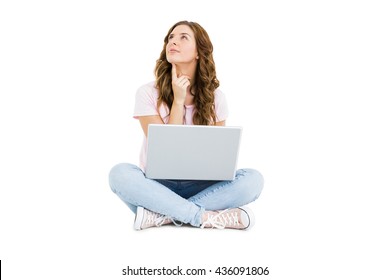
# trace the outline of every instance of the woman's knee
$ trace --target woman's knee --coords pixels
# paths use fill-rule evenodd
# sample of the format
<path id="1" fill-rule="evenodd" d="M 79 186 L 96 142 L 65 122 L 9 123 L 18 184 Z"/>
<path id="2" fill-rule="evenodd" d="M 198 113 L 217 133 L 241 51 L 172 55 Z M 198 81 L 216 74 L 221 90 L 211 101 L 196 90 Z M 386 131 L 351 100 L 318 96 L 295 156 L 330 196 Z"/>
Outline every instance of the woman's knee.
<path id="1" fill-rule="evenodd" d="M 252 191 L 256 193 L 258 198 L 261 193 L 263 189 L 264 185 L 264 178 L 262 174 L 258 171 L 254 169 L 251 169 L 247 168 L 249 169 L 243 169 L 247 182 L 247 184 L 251 187 Z"/>
<path id="2" fill-rule="evenodd" d="M 120 163 L 112 167 L 112 168 L 109 173 L 109 184 L 112 190 L 112 191 L 116 192 L 117 186 L 118 188 L 125 179 L 126 181 L 128 177 L 131 172 L 139 169 L 138 167 L 132 164 L 126 163 Z"/>

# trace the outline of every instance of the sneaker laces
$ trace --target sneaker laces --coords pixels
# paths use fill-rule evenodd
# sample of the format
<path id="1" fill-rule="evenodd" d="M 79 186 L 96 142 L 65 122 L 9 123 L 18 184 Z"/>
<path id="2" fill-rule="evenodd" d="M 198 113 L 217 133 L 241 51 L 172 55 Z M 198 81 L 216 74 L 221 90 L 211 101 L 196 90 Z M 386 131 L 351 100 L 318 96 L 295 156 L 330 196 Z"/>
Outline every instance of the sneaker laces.
<path id="1" fill-rule="evenodd" d="M 229 213 L 229 209 L 224 209 L 226 210 L 220 211 L 215 215 L 213 215 L 209 213 L 207 215 L 207 220 L 202 224 L 201 228 L 203 228 L 209 224 L 212 228 L 223 229 L 227 226 L 231 227 L 238 226 L 240 225 L 237 211 L 230 211 Z"/>
<path id="2" fill-rule="evenodd" d="M 176 221 L 172 218 L 168 216 L 150 211 L 147 211 L 146 216 L 145 223 L 144 221 L 144 226 L 155 226 L 159 227 L 170 222 L 171 222 L 177 226 L 181 226 L 183 224 L 181 223 Z"/>

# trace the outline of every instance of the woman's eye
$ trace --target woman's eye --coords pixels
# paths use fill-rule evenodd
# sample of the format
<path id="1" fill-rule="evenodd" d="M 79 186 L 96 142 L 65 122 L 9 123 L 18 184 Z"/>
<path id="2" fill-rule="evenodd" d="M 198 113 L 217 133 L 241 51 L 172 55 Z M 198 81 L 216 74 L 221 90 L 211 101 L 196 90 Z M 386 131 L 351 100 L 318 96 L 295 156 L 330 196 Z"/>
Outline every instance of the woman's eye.
<path id="1" fill-rule="evenodd" d="M 188 39 L 187 36 L 184 35 L 180 38 L 183 39 Z"/>

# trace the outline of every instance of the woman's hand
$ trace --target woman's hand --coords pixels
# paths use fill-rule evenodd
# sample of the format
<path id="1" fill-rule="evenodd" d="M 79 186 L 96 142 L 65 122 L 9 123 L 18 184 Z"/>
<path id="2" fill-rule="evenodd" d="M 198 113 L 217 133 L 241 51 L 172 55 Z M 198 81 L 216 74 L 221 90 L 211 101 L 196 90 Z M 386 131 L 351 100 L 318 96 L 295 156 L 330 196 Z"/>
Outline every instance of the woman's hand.
<path id="1" fill-rule="evenodd" d="M 187 75 L 182 75 L 178 76 L 176 70 L 176 65 L 172 63 L 172 87 L 174 95 L 174 103 L 176 103 L 180 105 L 184 105 L 186 97 L 187 91 L 187 89 L 190 85 L 190 79 Z"/>

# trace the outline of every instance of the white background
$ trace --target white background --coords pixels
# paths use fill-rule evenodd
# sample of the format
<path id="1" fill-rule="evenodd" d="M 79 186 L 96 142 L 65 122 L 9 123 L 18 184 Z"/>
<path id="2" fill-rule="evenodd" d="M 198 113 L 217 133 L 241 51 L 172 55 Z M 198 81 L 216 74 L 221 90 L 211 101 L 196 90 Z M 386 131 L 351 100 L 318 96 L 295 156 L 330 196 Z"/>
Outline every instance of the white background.
<path id="1" fill-rule="evenodd" d="M 389 85 L 390 69 L 389 10 L 383 1 L 79 1 L 0 1 L 0 153 L 0 255 L 3 279 L 131 279 L 121 275 L 123 268 L 145 266 L 151 268 L 172 267 L 215 269 L 219 266 L 268 266 L 270 273 L 265 279 L 389 279 L 389 208 L 390 134 Z M 139 124 L 131 118 L 136 88 L 154 79 L 153 70 L 162 48 L 164 35 L 174 23 L 184 19 L 198 22 L 207 30 L 214 44 L 218 77 L 230 105 L 229 125 L 242 125 L 244 129 L 239 167 L 251 167 L 262 171 L 266 181 L 262 197 L 250 206 L 256 214 L 257 222 L 253 230 L 247 232 L 165 227 L 137 232 L 132 229 L 134 216 L 108 187 L 108 171 L 118 162 L 137 163 L 142 134 Z M 206 277 L 186 277 L 192 279 L 238 279 L 242 277 L 210 275 Z"/>

